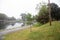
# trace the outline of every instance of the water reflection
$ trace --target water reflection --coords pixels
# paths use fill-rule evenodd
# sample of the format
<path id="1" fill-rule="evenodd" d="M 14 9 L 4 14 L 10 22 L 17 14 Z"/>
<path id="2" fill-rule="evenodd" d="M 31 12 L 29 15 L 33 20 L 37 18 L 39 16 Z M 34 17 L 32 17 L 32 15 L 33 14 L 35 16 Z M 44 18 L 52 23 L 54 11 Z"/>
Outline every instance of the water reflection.
<path id="1" fill-rule="evenodd" d="M 14 28 L 21 27 L 21 25 L 24 23 L 14 23 L 16 24 L 12 24 L 8 25 L 6 29 L 10 29 Z"/>
<path id="2" fill-rule="evenodd" d="M 19 27 L 21 27 L 23 23 L 11 23 L 5 22 L 4 24 L 4 21 L 1 21 L 0 24 L 0 29 L 9 29 Z"/>
<path id="3" fill-rule="evenodd" d="M 0 29 L 5 29 L 8 24 L 9 23 L 0 22 Z"/>

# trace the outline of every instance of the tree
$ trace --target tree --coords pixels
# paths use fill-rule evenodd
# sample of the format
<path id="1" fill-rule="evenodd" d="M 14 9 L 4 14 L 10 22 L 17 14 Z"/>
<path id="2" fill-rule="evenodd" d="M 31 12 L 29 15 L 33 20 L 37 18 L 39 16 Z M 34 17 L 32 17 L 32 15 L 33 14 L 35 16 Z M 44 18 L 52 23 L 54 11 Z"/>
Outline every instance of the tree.
<path id="1" fill-rule="evenodd" d="M 26 16 L 27 24 L 31 24 L 33 19 L 32 20 L 32 16 L 29 12 Z"/>
<path id="2" fill-rule="evenodd" d="M 8 19 L 7 15 L 6 15 L 2 13 L 0 13 L 0 29 L 5 29 L 7 24 L 6 23 L 5 24 L 3 20 L 7 20 Z"/>
<path id="3" fill-rule="evenodd" d="M 27 14 L 23 13 L 21 15 L 24 26 L 26 22 L 26 15 Z"/>
<path id="4" fill-rule="evenodd" d="M 36 22 L 39 22 L 43 24 L 48 22 L 49 19 L 48 14 L 48 10 L 47 5 L 42 5 L 41 9 L 40 9 L 36 20 L 38 21 Z"/>
<path id="5" fill-rule="evenodd" d="M 60 20 L 60 9 L 57 4 L 53 3 L 49 4 L 51 5 L 51 13 L 52 19 L 59 20 Z"/>
<path id="6" fill-rule="evenodd" d="M 49 16 L 48 9 L 48 5 L 42 5 L 42 7 L 40 9 L 36 20 L 38 21 L 36 22 L 39 22 L 43 24 L 48 22 L 49 20 Z M 60 7 L 58 7 L 58 5 L 54 3 L 50 3 L 51 10 L 51 14 L 52 20 L 60 20 Z"/>
<path id="7" fill-rule="evenodd" d="M 22 18 L 22 19 L 24 22 L 25 23 L 28 25 L 30 25 L 30 33 L 32 31 L 31 27 L 32 21 L 33 19 L 31 14 L 30 13 L 24 14 L 25 13 L 21 14 Z"/>
<path id="8" fill-rule="evenodd" d="M 13 17 L 8 17 L 8 21 L 12 21 L 16 20 L 16 18 L 12 16 Z"/>
<path id="9" fill-rule="evenodd" d="M 4 20 L 8 19 L 7 15 L 3 14 L 4 13 L 0 13 L 0 20 Z"/>
<path id="10" fill-rule="evenodd" d="M 23 13 L 21 15 L 23 21 L 27 20 L 26 19 L 26 15 L 27 14 Z"/>
<path id="11" fill-rule="evenodd" d="M 28 25 L 29 24 L 31 23 L 33 19 L 32 20 L 32 15 L 30 13 L 24 14 L 25 13 L 21 14 L 22 18 L 22 19 L 26 24 L 26 21 Z"/>

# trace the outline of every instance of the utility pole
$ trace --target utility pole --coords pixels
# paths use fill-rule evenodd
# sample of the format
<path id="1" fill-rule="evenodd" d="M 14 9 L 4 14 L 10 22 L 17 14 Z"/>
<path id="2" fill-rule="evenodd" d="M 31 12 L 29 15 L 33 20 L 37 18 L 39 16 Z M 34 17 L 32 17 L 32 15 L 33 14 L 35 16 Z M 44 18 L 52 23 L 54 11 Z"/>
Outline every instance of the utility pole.
<path id="1" fill-rule="evenodd" d="M 52 21 L 51 18 L 51 11 L 50 0 L 48 0 L 48 4 L 49 10 L 49 17 L 50 27 L 52 25 L 51 22 Z"/>

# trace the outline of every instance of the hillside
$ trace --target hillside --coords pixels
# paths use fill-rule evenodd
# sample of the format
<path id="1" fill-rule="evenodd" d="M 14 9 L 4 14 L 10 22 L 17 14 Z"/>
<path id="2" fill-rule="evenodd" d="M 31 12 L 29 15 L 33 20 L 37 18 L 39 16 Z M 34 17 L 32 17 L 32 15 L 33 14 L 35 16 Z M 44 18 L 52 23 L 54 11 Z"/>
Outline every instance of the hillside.
<path id="1" fill-rule="evenodd" d="M 5 39 L 3 40 L 60 40 L 60 22 L 58 21 L 54 21 L 53 23 L 52 21 L 52 26 L 49 26 L 49 23 L 43 25 L 39 27 L 32 27 L 32 31 L 31 33 L 29 29 L 24 29 L 26 30 L 19 31 L 5 35 Z"/>

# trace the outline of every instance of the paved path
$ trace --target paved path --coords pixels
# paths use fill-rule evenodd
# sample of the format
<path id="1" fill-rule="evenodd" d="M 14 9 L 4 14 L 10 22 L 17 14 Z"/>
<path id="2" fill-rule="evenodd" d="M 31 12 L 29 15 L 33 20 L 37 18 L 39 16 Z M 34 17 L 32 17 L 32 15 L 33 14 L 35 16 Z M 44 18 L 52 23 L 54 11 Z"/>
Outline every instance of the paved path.
<path id="1" fill-rule="evenodd" d="M 13 32 L 24 29 L 31 27 L 29 26 L 23 26 L 25 27 L 21 27 L 12 29 L 6 29 L 0 32 L 0 40 L 3 40 L 4 36 L 2 35 L 5 35 L 9 33 Z"/>

